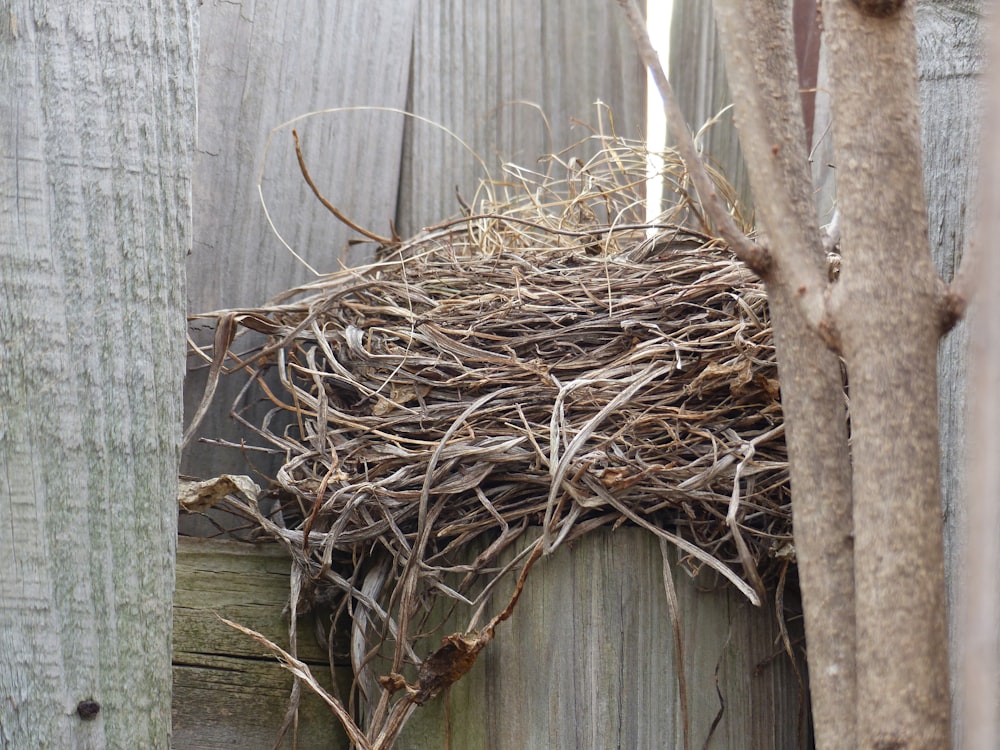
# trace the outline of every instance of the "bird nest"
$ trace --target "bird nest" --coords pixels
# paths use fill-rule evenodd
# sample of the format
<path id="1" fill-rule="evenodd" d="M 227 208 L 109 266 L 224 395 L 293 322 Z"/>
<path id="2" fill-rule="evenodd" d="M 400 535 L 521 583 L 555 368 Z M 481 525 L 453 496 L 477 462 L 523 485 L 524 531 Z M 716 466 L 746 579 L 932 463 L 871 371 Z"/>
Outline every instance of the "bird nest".
<path id="1" fill-rule="evenodd" d="M 414 655 L 411 616 L 430 595 L 484 602 L 497 578 L 517 565 L 499 565 L 499 555 L 532 528 L 540 540 L 525 551 L 547 552 L 603 526 L 637 525 L 673 544 L 693 571 L 709 565 L 755 601 L 792 556 L 788 470 L 773 344 L 764 289 L 754 276 L 731 257 L 688 195 L 682 165 L 668 156 L 663 172 L 676 203 L 652 225 L 640 217 L 648 155 L 639 145 L 600 135 L 600 151 L 586 163 L 554 156 L 547 166 L 561 178 L 507 165 L 503 182 L 487 183 L 461 216 L 380 248 L 380 260 L 366 267 L 339 271 L 281 295 L 261 308 L 210 313 L 224 334 L 217 342 L 251 378 L 235 411 L 264 398 L 272 410 L 251 428 L 284 457 L 270 496 L 281 500 L 276 510 L 251 497 L 232 500 L 266 532 L 287 545 L 303 575 L 303 595 L 338 603 L 364 637 L 352 657 L 360 675 L 373 642 L 391 633 L 404 660 Z M 237 329 L 266 334 L 260 349 L 237 356 L 229 335 Z"/>

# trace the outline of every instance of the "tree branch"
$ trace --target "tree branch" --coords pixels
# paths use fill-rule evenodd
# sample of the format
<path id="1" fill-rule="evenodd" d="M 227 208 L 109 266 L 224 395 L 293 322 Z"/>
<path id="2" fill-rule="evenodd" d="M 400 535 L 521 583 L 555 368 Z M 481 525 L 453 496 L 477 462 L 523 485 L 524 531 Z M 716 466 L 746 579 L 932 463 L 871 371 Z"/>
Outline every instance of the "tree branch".
<path id="1" fill-rule="evenodd" d="M 764 279 L 770 269 L 771 261 L 768 249 L 752 241 L 740 230 L 720 199 L 695 145 L 693 137 L 674 95 L 671 87 L 647 32 L 643 16 L 632 0 L 618 0 L 619 5 L 623 8 L 634 38 L 639 55 L 652 76 L 662 98 L 667 125 L 677 144 L 677 148 L 698 193 L 699 198 L 707 214 L 715 224 L 722 238 L 738 258 Z"/>
<path id="2" fill-rule="evenodd" d="M 941 507 L 937 374 L 937 356 L 944 296 L 943 285 L 931 260 L 921 153 L 921 131 L 913 2 L 891 17 L 866 16 L 853 1 L 824 2 L 839 207 L 843 225 L 841 273 L 830 299 L 850 383 L 855 547 L 858 747 L 949 748 L 951 731 Z"/>
<path id="3" fill-rule="evenodd" d="M 817 223 L 799 93 L 789 3 L 776 0 L 715 0 L 716 15 L 741 140 L 755 198 L 757 215 L 771 243 L 774 268 L 765 280 L 774 329 L 790 465 L 795 541 L 803 597 L 813 710 L 818 748 L 853 750 L 855 743 L 856 692 L 853 513 L 847 422 L 839 359 L 818 334 L 827 332 L 826 341 L 835 340 L 825 314 L 827 281 L 826 256 Z"/>
<path id="4" fill-rule="evenodd" d="M 836 334 L 826 316 L 825 295 L 828 283 L 821 236 L 818 231 L 799 92 L 789 3 L 772 0 L 715 0 L 716 16 L 727 63 L 727 74 L 735 105 L 737 125 L 755 199 L 755 206 L 774 258 L 773 279 L 794 291 L 809 327 L 823 334 L 831 345 L 836 345 Z"/>

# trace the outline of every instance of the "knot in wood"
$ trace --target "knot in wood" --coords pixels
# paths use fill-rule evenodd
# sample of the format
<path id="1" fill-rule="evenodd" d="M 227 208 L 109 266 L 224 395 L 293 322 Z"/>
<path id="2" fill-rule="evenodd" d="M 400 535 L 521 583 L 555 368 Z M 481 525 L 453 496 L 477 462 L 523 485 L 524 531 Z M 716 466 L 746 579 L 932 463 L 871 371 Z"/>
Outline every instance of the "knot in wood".
<path id="1" fill-rule="evenodd" d="M 95 719 L 100 710 L 100 704 L 93 700 L 87 700 L 79 701 L 76 711 L 81 720 L 88 721 Z"/>

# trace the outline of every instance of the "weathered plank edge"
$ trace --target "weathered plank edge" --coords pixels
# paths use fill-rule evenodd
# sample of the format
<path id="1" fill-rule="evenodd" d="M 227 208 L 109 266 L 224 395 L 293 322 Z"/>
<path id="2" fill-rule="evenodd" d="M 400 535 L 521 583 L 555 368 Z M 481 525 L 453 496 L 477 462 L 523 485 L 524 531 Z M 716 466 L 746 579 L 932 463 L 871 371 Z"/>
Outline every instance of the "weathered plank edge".
<path id="1" fill-rule="evenodd" d="M 622 747 L 682 746 L 677 664 L 663 586 L 661 556 L 654 536 L 639 529 L 624 528 L 597 532 L 557 552 L 533 570 L 513 618 L 499 627 L 497 636 L 470 673 L 451 689 L 447 722 L 444 698 L 436 698 L 417 712 L 396 748 L 418 750 L 443 746 L 448 733 L 452 746 L 470 750 L 536 747 L 561 748 L 589 747 L 613 736 Z M 175 599 L 174 712 L 176 749 L 209 750 L 224 747 L 271 747 L 284 713 L 292 680 L 261 648 L 215 619 L 214 611 L 254 628 L 285 646 L 288 626 L 282 614 L 288 592 L 290 560 L 279 547 L 181 538 L 178 547 L 178 585 Z M 724 700 L 725 705 L 710 747 L 802 747 L 797 681 L 786 657 L 770 658 L 779 651 L 772 611 L 755 609 L 734 592 L 691 577 L 674 564 L 672 577 L 679 600 L 693 744 L 702 745 Z M 347 746 L 328 711 L 314 696 L 306 695 L 300 725 L 299 748 Z M 300 653 L 318 675 L 327 676 L 325 657 L 302 622 Z M 457 614 L 443 627 L 442 633 L 464 630 L 466 622 Z M 337 679 L 345 689 L 351 677 L 347 668 Z M 497 602 L 505 601 L 509 591 L 497 591 Z"/>
<path id="2" fill-rule="evenodd" d="M 213 750 L 236 747 L 271 749 L 287 710 L 293 679 L 262 647 L 217 619 L 220 615 L 259 632 L 284 648 L 288 648 L 288 623 L 285 612 L 289 589 L 291 560 L 278 545 L 250 545 L 238 542 L 180 537 L 177 548 L 177 577 L 174 601 L 173 704 L 173 749 L 178 750 Z M 304 690 L 297 737 L 299 750 L 347 748 L 347 742 L 331 713 L 319 698 Z M 303 617 L 298 626 L 299 655 L 326 688 L 330 690 L 330 673 L 326 656 L 313 637 L 311 617 Z M 349 667 L 337 677 L 343 690 L 350 681 Z M 293 748 L 291 732 L 281 747 Z"/>

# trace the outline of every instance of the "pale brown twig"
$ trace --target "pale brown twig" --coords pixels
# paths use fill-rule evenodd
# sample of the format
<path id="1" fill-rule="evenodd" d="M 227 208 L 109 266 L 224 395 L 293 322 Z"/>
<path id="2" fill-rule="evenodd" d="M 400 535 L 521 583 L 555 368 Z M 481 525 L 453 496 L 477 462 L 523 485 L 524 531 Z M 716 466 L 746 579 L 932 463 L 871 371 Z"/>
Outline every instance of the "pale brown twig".
<path id="1" fill-rule="evenodd" d="M 297 160 L 304 179 L 322 205 L 340 221 L 351 229 L 365 237 L 387 247 L 398 242 L 398 238 L 383 237 L 362 227 L 351 220 L 322 195 L 312 178 L 306 166 L 297 131 L 293 127 L 292 132 Z"/>
<path id="2" fill-rule="evenodd" d="M 699 201 L 714 222 L 719 233 L 736 256 L 762 277 L 769 272 L 771 261 L 768 249 L 750 239 L 739 229 L 726 208 L 719 199 L 716 189 L 708 175 L 684 116 L 677 102 L 670 84 L 651 42 L 641 13 L 632 0 L 618 0 L 625 13 L 640 57 L 652 76 L 662 98 L 668 128 L 676 141 L 678 149 L 698 192 Z"/>
<path id="3" fill-rule="evenodd" d="M 783 285 L 794 292 L 796 303 L 811 328 L 835 344 L 835 333 L 826 310 L 826 294 L 829 286 L 822 237 L 817 226 L 795 59 L 789 4 L 770 0 L 715 0 L 716 18 L 727 66 L 727 77 L 733 96 L 737 124 L 761 226 L 770 244 L 773 258 L 772 275 L 765 280 Z M 831 228 L 830 242 L 839 231 L 839 220 L 835 218 Z"/>

